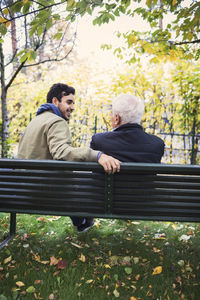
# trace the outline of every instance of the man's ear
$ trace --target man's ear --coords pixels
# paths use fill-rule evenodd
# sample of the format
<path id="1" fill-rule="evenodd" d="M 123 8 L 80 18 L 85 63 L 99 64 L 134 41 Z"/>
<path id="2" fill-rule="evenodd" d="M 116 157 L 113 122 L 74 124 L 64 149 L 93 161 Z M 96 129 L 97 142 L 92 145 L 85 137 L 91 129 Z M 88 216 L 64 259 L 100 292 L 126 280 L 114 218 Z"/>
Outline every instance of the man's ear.
<path id="1" fill-rule="evenodd" d="M 53 104 L 58 107 L 59 101 L 56 97 L 53 97 L 52 100 L 52 104 Z"/>
<path id="2" fill-rule="evenodd" d="M 116 114 L 115 115 L 114 121 L 115 120 L 114 122 L 116 126 L 119 126 L 121 123 L 121 118 L 119 114 L 118 113 Z"/>

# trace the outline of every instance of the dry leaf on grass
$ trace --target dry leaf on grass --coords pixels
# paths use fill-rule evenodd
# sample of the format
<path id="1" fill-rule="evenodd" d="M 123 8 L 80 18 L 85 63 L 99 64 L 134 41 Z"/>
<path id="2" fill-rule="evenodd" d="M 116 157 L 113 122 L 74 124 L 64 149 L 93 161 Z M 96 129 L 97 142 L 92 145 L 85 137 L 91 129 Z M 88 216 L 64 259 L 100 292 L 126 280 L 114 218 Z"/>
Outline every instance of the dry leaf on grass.
<path id="1" fill-rule="evenodd" d="M 155 267 L 153 270 L 153 271 L 152 275 L 156 275 L 161 273 L 162 271 L 162 266 L 157 266 L 159 267 Z"/>

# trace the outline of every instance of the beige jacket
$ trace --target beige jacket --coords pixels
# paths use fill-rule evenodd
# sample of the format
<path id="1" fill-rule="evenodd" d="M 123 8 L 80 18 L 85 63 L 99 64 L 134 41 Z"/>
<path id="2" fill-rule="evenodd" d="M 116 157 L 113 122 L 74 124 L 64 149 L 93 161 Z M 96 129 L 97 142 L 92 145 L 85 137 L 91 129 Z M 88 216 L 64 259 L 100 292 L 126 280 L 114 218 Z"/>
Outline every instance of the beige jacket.
<path id="1" fill-rule="evenodd" d="M 66 121 L 62 118 L 50 111 L 47 111 L 42 113 L 37 116 L 30 122 L 25 131 L 19 143 L 18 152 L 17 158 L 22 159 L 49 159 L 71 161 L 97 161 L 97 155 L 99 151 L 96 151 L 89 148 L 84 147 L 80 148 L 75 148 L 71 146 L 71 140 L 69 128 Z"/>

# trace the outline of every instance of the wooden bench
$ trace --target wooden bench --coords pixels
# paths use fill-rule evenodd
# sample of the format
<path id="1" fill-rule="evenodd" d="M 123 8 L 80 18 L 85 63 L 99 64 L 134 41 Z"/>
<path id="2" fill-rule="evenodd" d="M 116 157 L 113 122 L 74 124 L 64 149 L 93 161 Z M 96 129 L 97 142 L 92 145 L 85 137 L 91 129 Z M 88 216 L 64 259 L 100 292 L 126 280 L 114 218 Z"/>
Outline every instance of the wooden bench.
<path id="1" fill-rule="evenodd" d="M 200 166 L 194 165 L 177 165 L 155 164 L 133 163 L 122 163 L 120 173 L 113 175 L 105 174 L 102 167 L 96 163 L 32 160 L 0 159 L 0 212 L 5 212 L 10 213 L 10 234 L 0 245 L 1 249 L 12 238 L 16 231 L 16 213 L 67 216 L 87 216 L 97 218 L 113 218 L 147 220 L 170 221 L 200 222 Z"/>

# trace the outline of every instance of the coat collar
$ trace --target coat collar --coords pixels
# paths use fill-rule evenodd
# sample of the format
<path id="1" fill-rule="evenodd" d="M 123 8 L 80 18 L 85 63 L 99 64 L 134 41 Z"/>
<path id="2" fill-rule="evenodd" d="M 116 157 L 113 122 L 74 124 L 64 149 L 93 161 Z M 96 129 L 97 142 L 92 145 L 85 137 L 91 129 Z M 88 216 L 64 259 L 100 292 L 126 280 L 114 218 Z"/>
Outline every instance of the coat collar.
<path id="1" fill-rule="evenodd" d="M 143 131 L 143 127 L 139 124 L 135 123 L 128 123 L 124 124 L 112 130 L 114 131 L 118 131 L 126 129 L 131 129 L 135 128 L 142 129 Z"/>

